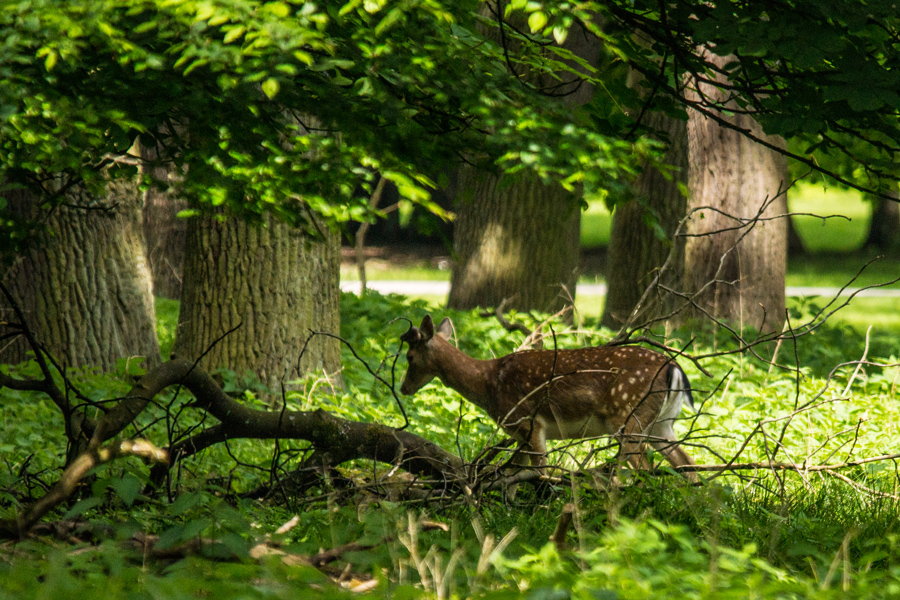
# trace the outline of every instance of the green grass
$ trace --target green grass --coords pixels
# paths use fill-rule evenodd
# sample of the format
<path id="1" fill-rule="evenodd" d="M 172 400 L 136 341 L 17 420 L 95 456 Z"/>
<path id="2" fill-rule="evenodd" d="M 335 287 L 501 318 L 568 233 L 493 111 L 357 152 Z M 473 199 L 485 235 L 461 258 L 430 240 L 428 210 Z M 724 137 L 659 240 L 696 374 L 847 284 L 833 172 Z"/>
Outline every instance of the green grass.
<path id="1" fill-rule="evenodd" d="M 381 261 L 369 260 L 366 264 L 366 275 L 367 281 L 450 281 L 450 269 L 440 269 L 424 266 L 394 266 Z M 359 272 L 355 264 L 341 264 L 341 281 L 359 281 Z"/>
<path id="2" fill-rule="evenodd" d="M 794 225 L 803 242 L 805 249 L 810 252 L 826 252 L 831 253 L 852 252 L 860 249 L 865 240 L 871 217 L 871 204 L 863 199 L 861 193 L 854 190 L 827 188 L 819 185 L 800 183 L 790 190 L 788 195 L 789 211 L 812 214 L 806 215 L 796 215 L 792 217 Z"/>
<path id="3" fill-rule="evenodd" d="M 612 221 L 612 215 L 602 201 L 595 201 L 590 203 L 588 209 L 581 213 L 581 229 L 580 233 L 581 245 L 582 249 L 592 249 L 605 247 L 609 245 L 610 233 Z"/>
<path id="4" fill-rule="evenodd" d="M 109 525 L 118 540 L 128 540 L 135 530 L 157 533 L 174 542 L 200 537 L 221 542 L 218 552 L 162 563 L 110 540 L 99 546 L 35 539 L 0 547 L 0 597 L 192 598 L 209 596 L 262 598 L 339 597 L 342 589 L 312 567 L 250 558 L 247 549 L 269 538 L 283 551 L 305 556 L 355 541 L 364 547 L 347 555 L 349 573 L 376 575 L 380 582 L 367 598 L 596 598 L 879 598 L 900 595 L 900 504 L 888 495 L 896 494 L 893 464 L 885 461 L 839 472 L 859 487 L 823 473 L 806 476 L 747 471 L 748 480 L 731 475 L 692 489 L 673 476 L 655 477 L 609 490 L 590 477 L 537 491 L 523 486 L 514 502 L 493 493 L 426 503 L 403 503 L 385 495 L 386 479 L 357 494 L 345 486 L 264 502 L 234 498 L 226 487 L 244 486 L 268 475 L 275 443 L 263 440 L 232 440 L 227 448 L 211 449 L 184 463 L 178 499 L 134 497 L 149 468 L 138 460 L 124 460 L 96 471 L 83 503 L 67 505 L 72 515 Z M 894 452 L 900 443 L 897 367 L 866 366 L 851 383 L 852 366 L 838 369 L 821 406 L 769 424 L 817 397 L 833 367 L 863 355 L 864 334 L 838 326 L 827 326 L 781 354 L 788 365 L 798 358 L 804 370 L 801 380 L 742 354 L 705 359 L 711 378 L 703 377 L 689 361 L 682 361 L 703 404 L 693 431 L 691 452 L 699 463 L 712 463 L 734 455 L 746 437 L 763 423 L 766 431 L 744 447 L 741 461 L 762 461 L 777 439 L 781 459 L 816 464 Z M 38 477 L 51 484 L 64 447 L 58 410 L 39 394 L 2 390 L 0 429 L 0 511 L 16 507 L 23 489 Z M 493 438 L 493 427 L 487 418 L 437 381 L 403 401 L 415 432 L 470 459 Z M 342 297 L 342 334 L 374 366 L 396 351 L 397 337 L 406 325 L 387 323 L 399 314 L 416 321 L 433 308 L 421 301 L 375 295 Z M 399 423 L 396 402 L 345 349 L 342 357 L 347 388 L 335 395 L 287 394 L 288 408 L 321 408 L 352 419 Z M 445 311 L 454 321 L 463 351 L 482 358 L 512 351 L 516 340 L 495 321 L 470 312 Z M 599 466 L 614 453 L 587 445 L 557 445 L 550 462 L 570 467 Z M 562 553 L 546 542 L 566 501 L 579 509 Z M 340 466 L 340 476 L 365 484 L 391 469 L 366 464 Z M 886 362 L 898 353 L 894 335 L 873 337 L 868 358 Z M 88 374 L 92 394 L 121 397 L 120 383 Z M 173 303 L 159 302 L 161 339 L 174 337 Z M 169 421 L 141 431 L 152 440 L 165 441 Z M 445 523 L 447 530 L 410 530 L 419 519 Z M 712 340 L 696 339 L 691 351 L 708 352 Z M 297 524 L 284 534 L 274 531 L 296 514 Z M 578 345 L 578 339 L 561 335 L 562 345 Z M 687 436 L 690 423 L 680 422 L 676 429 Z M 178 419 L 198 412 L 185 406 Z M 509 543 L 491 556 L 501 539 Z M 294 447 L 281 439 L 282 452 Z"/>

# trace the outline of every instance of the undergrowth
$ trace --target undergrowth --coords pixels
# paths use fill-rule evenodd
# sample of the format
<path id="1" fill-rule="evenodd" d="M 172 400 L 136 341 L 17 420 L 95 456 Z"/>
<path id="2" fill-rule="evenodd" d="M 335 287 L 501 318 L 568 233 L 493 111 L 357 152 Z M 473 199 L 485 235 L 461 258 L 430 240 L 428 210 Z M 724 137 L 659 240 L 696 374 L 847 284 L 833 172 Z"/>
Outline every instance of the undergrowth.
<path id="1" fill-rule="evenodd" d="M 78 535 L 77 547 L 40 537 L 0 547 L 0 597 L 68 597 L 95 593 L 104 597 L 189 598 L 214 595 L 259 598 L 330 597 L 359 586 L 385 597 L 477 597 L 590 598 L 703 597 L 778 598 L 883 597 L 900 594 L 900 516 L 896 460 L 881 460 L 831 471 L 803 469 L 894 453 L 898 450 L 898 370 L 897 365 L 896 331 L 874 331 L 868 336 L 848 327 L 826 325 L 803 339 L 759 348 L 759 354 L 788 368 L 774 367 L 747 354 L 722 354 L 702 361 L 709 378 L 688 360 L 680 361 L 693 382 L 698 413 L 685 413 L 676 428 L 698 464 L 783 462 L 801 469 L 774 471 L 748 468 L 727 474 L 705 473 L 707 484 L 691 488 L 677 475 L 634 475 L 616 487 L 604 479 L 616 450 L 605 441 L 557 444 L 548 461 L 560 467 L 555 480 L 536 488 L 522 487 L 513 501 L 499 492 L 423 503 L 397 500 L 388 485 L 404 476 L 360 460 L 338 469 L 345 482 L 263 501 L 241 495 L 297 464 L 308 450 L 302 442 L 240 440 L 213 447 L 185 461 L 172 475 L 171 498 L 144 495 L 150 469 L 131 459 L 99 468 L 89 484 L 54 516 L 104 529 L 103 535 Z M 399 386 L 406 360 L 397 357 L 399 338 L 411 322 L 417 325 L 426 313 L 453 319 L 459 348 L 482 359 L 515 351 L 522 338 L 474 312 L 438 310 L 424 302 L 371 294 L 342 297 L 342 335 L 371 368 Z M 62 422 L 50 403 L 36 394 L 3 390 L 0 405 L 0 508 L 6 517 L 42 495 L 58 475 L 64 458 Z M 436 382 L 412 398 L 400 397 L 412 431 L 469 460 L 502 438 L 487 416 Z M 318 380 L 302 381 L 286 398 L 289 409 L 321 408 L 351 419 L 403 425 L 398 399 L 343 347 L 343 389 L 331 391 Z M 140 425 L 142 433 L 164 444 L 167 428 L 189 429 L 202 421 L 186 396 L 168 392 Z M 174 560 L 146 561 L 139 550 L 122 551 L 122 543 L 139 532 L 158 535 L 172 548 L 201 537 L 214 541 L 202 555 Z M 342 558 L 347 572 L 328 575 L 302 561 L 287 565 L 282 556 L 258 557 L 253 548 L 275 540 L 286 555 L 305 556 L 355 542 Z M 124 374 L 77 374 L 86 393 L 94 399 L 119 397 L 128 386 Z M 560 348 L 603 343 L 611 334 L 585 318 L 578 335 L 558 335 L 554 343 Z M 562 550 L 547 541 L 566 502 L 577 510 Z M 707 354 L 735 347 L 726 331 L 692 343 L 692 354 Z M 257 388 L 226 375 L 227 388 L 245 402 L 266 405 Z M 171 336 L 172 306 L 167 305 L 162 335 Z M 532 315 L 511 314 L 532 329 L 538 324 Z M 805 305 L 791 315 L 794 322 L 813 310 Z M 179 412 L 176 426 L 165 417 Z"/>

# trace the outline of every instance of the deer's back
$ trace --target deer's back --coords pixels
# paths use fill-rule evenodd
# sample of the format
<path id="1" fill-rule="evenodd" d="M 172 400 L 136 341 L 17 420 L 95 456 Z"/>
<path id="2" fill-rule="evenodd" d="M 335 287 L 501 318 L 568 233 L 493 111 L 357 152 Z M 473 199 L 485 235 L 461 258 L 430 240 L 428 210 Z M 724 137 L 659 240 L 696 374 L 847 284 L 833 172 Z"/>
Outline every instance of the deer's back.
<path id="1" fill-rule="evenodd" d="M 569 437 L 565 430 L 588 426 L 592 435 L 613 434 L 630 416 L 648 424 L 656 418 L 665 399 L 667 388 L 667 371 L 674 362 L 663 354 L 635 346 L 617 346 L 554 351 L 550 350 L 518 352 L 499 359 L 493 395 L 497 414 L 492 416 L 501 423 L 521 422 L 535 416 L 559 429 L 561 435 L 551 437 Z"/>

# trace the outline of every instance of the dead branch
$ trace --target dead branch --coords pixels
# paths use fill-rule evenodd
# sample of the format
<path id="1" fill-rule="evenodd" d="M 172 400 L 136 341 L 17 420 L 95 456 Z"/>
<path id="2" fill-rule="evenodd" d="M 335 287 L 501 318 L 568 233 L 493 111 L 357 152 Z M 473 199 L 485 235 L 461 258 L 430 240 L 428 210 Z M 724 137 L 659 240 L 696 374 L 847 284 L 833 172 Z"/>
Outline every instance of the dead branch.
<path id="1" fill-rule="evenodd" d="M 324 410 L 308 411 L 264 411 L 245 407 L 224 393 L 210 375 L 190 361 L 177 359 L 162 364 L 144 375 L 120 403 L 100 425 L 104 437 L 115 435 L 143 411 L 155 395 L 170 385 L 182 385 L 196 397 L 195 408 L 203 409 L 220 421 L 218 425 L 170 448 L 173 459 L 183 458 L 215 443 L 232 439 L 295 439 L 308 441 L 329 456 L 332 465 L 360 458 L 401 465 L 407 471 L 439 478 L 454 477 L 462 465 L 461 459 L 417 435 L 381 424 L 351 421 L 334 416 Z"/>
<path id="2" fill-rule="evenodd" d="M 531 337 L 534 333 L 526 326 L 520 322 L 513 323 L 505 317 L 504 312 L 507 305 L 514 297 L 504 298 L 494 311 L 485 311 L 480 313 L 480 317 L 495 317 L 500 324 L 509 332 L 520 332 L 525 335 L 526 339 Z M 543 346 L 542 339 L 536 339 L 534 347 L 541 350 Z"/>

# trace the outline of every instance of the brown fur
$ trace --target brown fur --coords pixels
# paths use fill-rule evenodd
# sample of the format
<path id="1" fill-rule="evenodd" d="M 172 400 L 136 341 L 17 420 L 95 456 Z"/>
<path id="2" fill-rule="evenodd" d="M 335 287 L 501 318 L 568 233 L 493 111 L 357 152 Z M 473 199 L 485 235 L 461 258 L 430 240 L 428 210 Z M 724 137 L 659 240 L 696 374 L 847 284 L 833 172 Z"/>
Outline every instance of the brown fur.
<path id="1" fill-rule="evenodd" d="M 430 316 L 426 316 L 420 328 L 412 327 L 401 339 L 409 344 L 409 367 L 401 387 L 401 393 L 412 395 L 436 377 L 488 413 L 508 434 L 517 439 L 535 467 L 545 465 L 546 439 L 575 439 L 604 435 L 616 436 L 621 445 L 621 456 L 636 468 L 647 468 L 644 446 L 648 441 L 675 466 L 695 464 L 677 442 L 672 431 L 672 421 L 680 410 L 682 399 L 692 403 L 688 380 L 676 362 L 664 354 L 636 346 L 594 347 L 571 350 L 549 350 L 518 352 L 493 360 L 478 360 L 468 356 L 448 342 L 453 325 L 445 318 L 436 331 Z M 689 471 L 686 476 L 693 481 L 697 476 Z"/>

